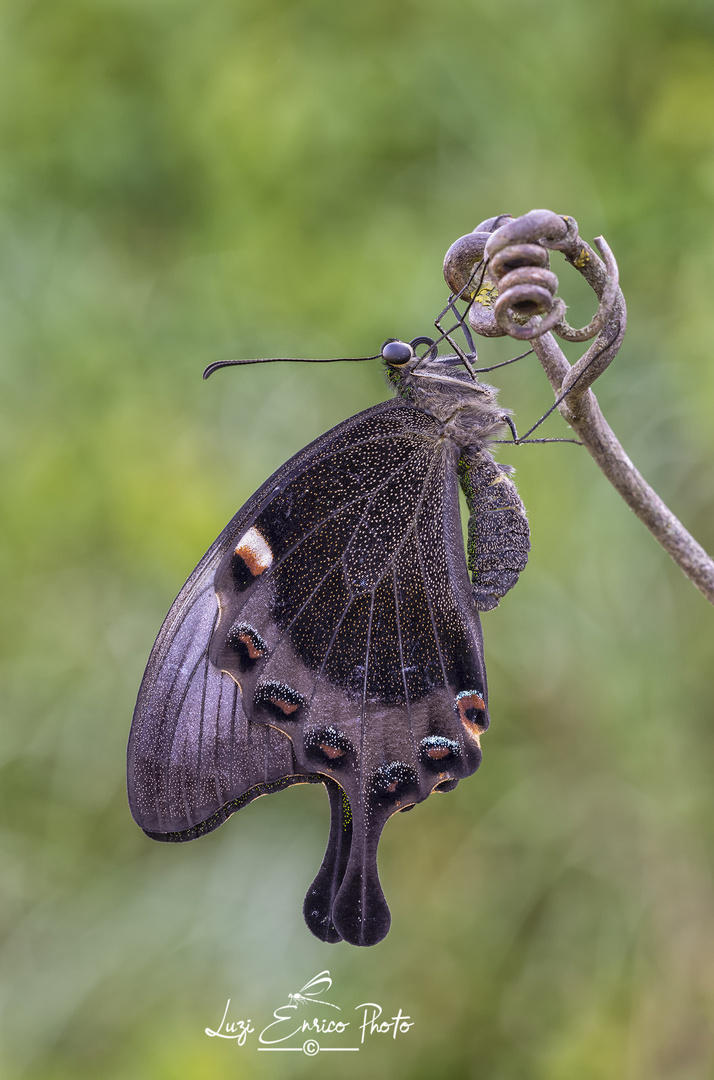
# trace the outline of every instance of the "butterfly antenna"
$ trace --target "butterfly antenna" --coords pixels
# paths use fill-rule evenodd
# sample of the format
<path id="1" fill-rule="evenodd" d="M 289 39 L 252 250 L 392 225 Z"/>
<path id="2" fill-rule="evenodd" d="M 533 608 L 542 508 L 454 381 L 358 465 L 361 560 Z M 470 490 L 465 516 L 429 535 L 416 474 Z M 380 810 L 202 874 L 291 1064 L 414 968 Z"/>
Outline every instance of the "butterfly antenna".
<path id="1" fill-rule="evenodd" d="M 452 297 L 434 322 L 435 327 L 440 331 L 440 335 L 434 340 L 426 337 L 415 339 L 413 343 L 429 342 L 430 348 L 418 358 L 418 362 L 412 370 L 413 373 L 418 373 L 417 369 L 427 356 L 435 357 L 438 344 L 447 339 L 471 374 L 473 370 L 469 359 L 460 347 L 449 335 L 458 328 L 465 330 L 464 322 L 458 311 L 454 306 L 456 300 L 460 298 L 465 290 L 469 288 L 476 270 L 456 296 Z M 454 311 L 458 321 L 447 331 L 440 325 L 440 321 L 449 310 Z M 468 339 L 473 347 L 473 342 L 468 333 Z"/>
<path id="2" fill-rule="evenodd" d="M 534 353 L 534 349 L 532 348 L 515 357 L 505 361 L 482 368 L 475 368 L 474 371 L 478 373 L 482 373 L 489 372 L 496 369 L 507 366 L 524 358 Z"/>
<path id="3" fill-rule="evenodd" d="M 356 357 L 342 358 L 265 358 L 243 359 L 216 361 L 208 365 L 203 372 L 203 379 L 208 379 L 216 370 L 226 367 L 277 362 L 298 363 L 321 363 L 344 362 L 360 362 L 380 359 L 381 353 L 373 356 L 354 358 Z"/>
<path id="4" fill-rule="evenodd" d="M 435 320 L 434 325 L 441 331 L 443 336 L 448 338 L 448 334 L 457 328 L 461 330 L 465 337 L 470 350 L 469 356 L 474 357 L 478 354 L 468 325 L 465 320 L 465 316 L 473 303 L 473 298 L 468 304 L 463 315 L 458 311 L 455 305 L 463 292 L 471 282 L 467 283 L 457 296 L 450 296 L 449 300 L 446 306 Z M 458 320 L 455 326 L 448 331 L 444 331 L 441 325 L 441 320 L 448 311 L 452 311 Z M 455 348 L 458 348 L 455 343 L 451 342 Z"/>
<path id="5" fill-rule="evenodd" d="M 595 353 L 564 392 L 559 395 L 551 406 L 543 415 L 525 434 L 518 442 L 527 441 L 528 436 L 532 434 L 571 392 L 588 369 L 606 350 L 609 346 L 611 342 L 606 342 L 601 349 Z M 530 441 L 540 441 L 538 440 L 529 440 Z"/>

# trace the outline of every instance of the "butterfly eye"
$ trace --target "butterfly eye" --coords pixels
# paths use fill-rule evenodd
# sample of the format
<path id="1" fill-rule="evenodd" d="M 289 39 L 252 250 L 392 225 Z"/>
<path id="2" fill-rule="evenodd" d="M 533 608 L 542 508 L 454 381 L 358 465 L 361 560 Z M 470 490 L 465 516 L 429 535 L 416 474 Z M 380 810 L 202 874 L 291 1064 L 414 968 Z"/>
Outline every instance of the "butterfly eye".
<path id="1" fill-rule="evenodd" d="M 391 339 L 384 343 L 381 352 L 382 357 L 386 362 L 392 366 L 402 366 L 409 362 L 414 356 L 414 352 L 410 345 L 397 339 Z"/>
<path id="2" fill-rule="evenodd" d="M 442 770 L 451 762 L 461 756 L 461 749 L 457 741 L 442 736 L 431 736 L 421 741 L 420 748 L 420 755 L 422 762 L 427 768 L 438 771 Z"/>

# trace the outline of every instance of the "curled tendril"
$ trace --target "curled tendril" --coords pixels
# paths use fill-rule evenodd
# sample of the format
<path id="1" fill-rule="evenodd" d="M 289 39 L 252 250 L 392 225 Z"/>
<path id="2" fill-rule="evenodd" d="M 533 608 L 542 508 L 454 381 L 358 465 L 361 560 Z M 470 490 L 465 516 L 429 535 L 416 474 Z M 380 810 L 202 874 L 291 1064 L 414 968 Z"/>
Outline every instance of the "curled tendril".
<path id="1" fill-rule="evenodd" d="M 468 302 L 468 321 L 475 333 L 492 338 L 507 333 L 534 339 L 532 350 L 539 359 L 555 393 L 554 404 L 532 429 L 557 407 L 610 482 L 671 557 L 710 602 L 714 604 L 714 561 L 689 533 L 639 473 L 604 418 L 591 387 L 616 356 L 625 333 L 627 318 L 625 299 L 619 286 L 617 264 L 603 237 L 595 239 L 595 251 L 579 237 L 575 219 L 536 209 L 518 219 L 504 215 L 484 221 L 471 233 L 457 240 L 445 255 L 444 274 L 452 293 L 452 308 L 458 298 Z M 581 273 L 598 298 L 598 310 L 588 325 L 579 329 L 571 328 L 563 316 L 553 325 L 553 333 L 573 342 L 595 339 L 584 354 L 572 367 L 553 336 L 545 333 L 561 302 L 556 296 L 557 283 L 549 270 L 547 250 L 560 250 L 570 264 Z M 517 442 L 528 441 L 529 431 Z M 541 310 L 546 318 L 532 317 Z"/>
<path id="2" fill-rule="evenodd" d="M 604 286 L 597 311 L 589 324 L 583 328 L 577 329 L 572 328 L 564 318 L 554 329 L 556 333 L 565 340 L 573 342 L 581 342 L 591 339 L 601 332 L 608 320 L 618 294 L 619 284 L 619 273 L 617 263 L 611 250 L 604 237 L 600 236 L 595 239 L 594 243 L 604 262 L 606 271 L 606 277 Z"/>
<path id="3" fill-rule="evenodd" d="M 507 334 L 522 340 L 537 338 L 551 330 L 567 341 L 582 342 L 597 336 L 606 325 L 619 294 L 617 266 L 612 253 L 602 237 L 596 238 L 595 245 L 602 258 L 602 264 L 592 249 L 579 238 L 576 219 L 546 210 L 535 210 L 518 218 L 503 215 L 481 223 L 473 233 L 459 239 L 448 252 L 444 268 L 446 279 L 455 294 L 464 289 L 463 297 L 472 302 L 468 320 L 477 333 L 493 336 Z M 599 300 L 598 310 L 588 325 L 578 329 L 571 327 L 565 318 L 565 303 L 557 295 L 558 279 L 549 267 L 548 249 L 561 251 L 572 265 L 581 272 L 595 289 Z M 479 263 L 484 271 L 477 277 L 473 271 Z M 472 280 L 479 283 L 476 289 L 467 284 Z"/>
<path id="4" fill-rule="evenodd" d="M 548 245 L 568 245 L 574 224 L 546 211 L 535 211 L 506 223 L 494 231 L 485 246 L 485 257 L 489 259 L 490 272 L 497 286 L 499 295 L 494 308 L 494 316 L 499 325 L 511 336 L 524 341 L 539 336 L 563 323 L 566 308 L 562 299 L 557 297 L 558 279 L 549 268 Z"/>

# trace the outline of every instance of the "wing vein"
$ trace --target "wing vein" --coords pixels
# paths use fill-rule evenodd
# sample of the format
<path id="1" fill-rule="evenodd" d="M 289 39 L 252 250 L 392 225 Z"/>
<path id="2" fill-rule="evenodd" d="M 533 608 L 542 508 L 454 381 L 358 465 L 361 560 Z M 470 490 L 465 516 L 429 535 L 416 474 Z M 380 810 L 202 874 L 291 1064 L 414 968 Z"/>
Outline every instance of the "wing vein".
<path id="1" fill-rule="evenodd" d="M 266 572 L 261 575 L 261 581 L 266 581 L 275 573 L 287 558 L 319 529 L 365 499 L 369 500 L 364 510 L 369 508 L 380 491 L 412 463 L 419 452 L 415 450 L 413 455 L 390 473 L 382 482 L 369 493 L 365 491 L 358 497 L 342 504 L 339 508 L 328 514 L 317 522 L 307 531 L 290 547 L 286 549 Z M 364 518 L 360 518 L 355 528 L 356 529 Z M 353 531 L 350 540 L 355 535 Z M 257 520 L 258 515 L 252 520 Z"/>
<path id="2" fill-rule="evenodd" d="M 427 577 L 425 573 L 422 553 L 418 535 L 415 533 L 417 555 L 424 588 L 424 593 L 427 602 L 427 606 L 434 634 L 437 652 L 444 680 L 445 687 L 449 687 L 442 653 L 440 640 L 430 594 L 428 588 L 427 581 Z"/>
<path id="3" fill-rule="evenodd" d="M 366 859 L 367 833 L 366 823 L 369 794 L 365 791 L 364 782 L 364 750 L 366 735 L 366 702 L 372 627 L 376 588 L 372 593 L 365 648 L 365 666 L 361 705 L 360 746 L 358 780 L 359 788 L 363 795 L 363 811 L 364 819 L 360 830 L 361 866 L 364 867 Z M 366 912 L 367 888 L 366 876 L 363 872 L 360 876 L 360 883 L 361 911 Z"/>
<path id="4" fill-rule="evenodd" d="M 213 765 L 213 780 L 217 799 L 220 803 L 222 796 L 218 781 L 219 768 L 218 756 L 219 752 L 219 736 L 223 696 L 224 680 L 229 677 L 221 672 L 219 676 L 218 699 L 215 712 L 215 731 L 214 742 Z"/>
<path id="5" fill-rule="evenodd" d="M 400 670 L 405 696 L 405 704 L 409 729 L 413 745 L 416 745 L 413 732 L 410 700 L 404 665 L 403 644 L 401 628 L 401 623 L 399 611 L 399 601 L 396 577 L 396 568 L 393 564 L 392 569 L 392 588 L 394 596 L 397 637 L 400 665 Z"/>
<path id="6" fill-rule="evenodd" d="M 231 716 L 230 735 L 230 768 L 229 773 L 231 786 L 234 782 L 234 777 L 236 765 L 234 749 L 236 744 L 235 735 L 235 726 L 238 700 L 239 684 L 233 679 L 233 700 Z"/>
<path id="7" fill-rule="evenodd" d="M 167 797 L 169 789 L 169 771 L 173 754 L 173 751 L 180 719 L 187 696 L 192 685 L 193 679 L 202 661 L 208 657 L 208 643 L 206 646 L 202 652 L 187 679 L 180 701 L 176 710 L 176 718 L 170 742 L 166 765 Z M 209 640 L 215 630 L 218 619 L 219 612 L 216 610 Z M 177 671 L 177 676 L 180 671 L 180 667 Z"/>
<path id="8" fill-rule="evenodd" d="M 295 622 L 303 613 L 305 609 L 322 587 L 326 581 L 341 562 L 344 569 L 344 553 L 358 530 L 368 510 L 382 485 L 374 492 L 369 502 L 365 508 L 365 513 L 358 519 L 338 560 L 333 562 L 287 625 L 285 632 L 289 632 Z M 405 530 L 405 537 L 389 561 L 383 575 L 379 580 L 381 582 L 384 578 L 393 564 L 407 539 L 414 529 L 417 516 L 423 504 L 423 494 L 417 504 L 411 519 Z M 312 529 L 287 552 L 281 558 L 275 567 L 261 577 L 261 582 L 268 578 L 268 574 L 280 565 L 285 557 L 297 548 L 311 535 Z M 425 487 L 430 479 L 435 465 L 430 464 L 422 486 Z M 389 476 L 389 480 L 409 463 L 406 463 Z M 350 604 L 354 599 L 354 594 L 350 594 Z M 345 611 L 349 609 L 349 603 Z M 324 519 L 322 523 L 329 519 Z"/>

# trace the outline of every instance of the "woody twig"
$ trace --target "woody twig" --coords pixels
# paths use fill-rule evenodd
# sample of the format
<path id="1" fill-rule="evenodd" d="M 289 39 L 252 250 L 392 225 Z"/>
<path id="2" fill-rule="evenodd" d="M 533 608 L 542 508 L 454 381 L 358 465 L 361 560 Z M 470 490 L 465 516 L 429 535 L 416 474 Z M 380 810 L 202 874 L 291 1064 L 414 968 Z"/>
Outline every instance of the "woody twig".
<path id="1" fill-rule="evenodd" d="M 535 210 L 516 219 L 506 215 L 490 219 L 454 243 L 445 257 L 444 273 L 451 290 L 469 303 L 468 320 L 475 333 L 488 337 L 508 335 L 531 342 L 555 393 L 554 404 L 614 487 L 691 581 L 714 604 L 714 562 L 636 469 L 603 415 L 591 387 L 617 355 L 626 329 L 626 307 L 613 254 L 602 236 L 594 240 L 597 252 L 579 237 L 576 220 L 544 210 Z M 557 296 L 558 280 L 549 265 L 549 249 L 562 252 L 567 262 L 579 271 L 592 288 L 599 302 L 596 314 L 586 327 L 574 330 L 565 320 L 565 303 Z M 571 366 L 553 335 L 572 342 L 593 341 L 583 356 Z"/>

